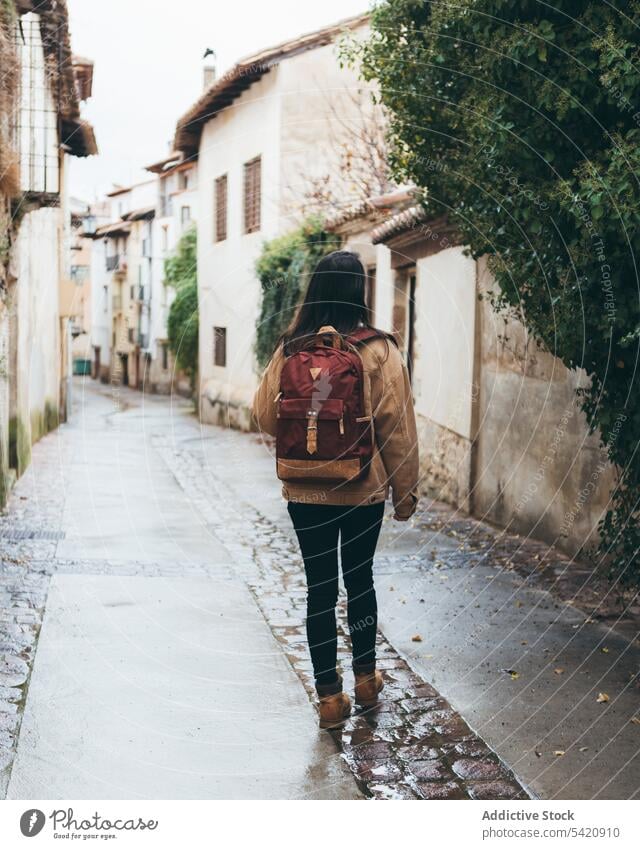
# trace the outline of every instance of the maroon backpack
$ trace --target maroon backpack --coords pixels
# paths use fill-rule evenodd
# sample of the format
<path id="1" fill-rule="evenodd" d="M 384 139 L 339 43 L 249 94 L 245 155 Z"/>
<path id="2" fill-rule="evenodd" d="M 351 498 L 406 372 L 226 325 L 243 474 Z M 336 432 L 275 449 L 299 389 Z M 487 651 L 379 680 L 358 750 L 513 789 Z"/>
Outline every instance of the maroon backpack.
<path id="1" fill-rule="evenodd" d="M 365 475 L 372 457 L 374 436 L 371 416 L 365 411 L 363 365 L 357 346 L 369 339 L 387 335 L 371 328 L 360 328 L 345 338 L 331 328 L 321 328 L 318 333 L 286 359 L 282 369 L 278 399 L 276 443 L 277 476 L 282 480 L 343 482 L 357 479 Z"/>

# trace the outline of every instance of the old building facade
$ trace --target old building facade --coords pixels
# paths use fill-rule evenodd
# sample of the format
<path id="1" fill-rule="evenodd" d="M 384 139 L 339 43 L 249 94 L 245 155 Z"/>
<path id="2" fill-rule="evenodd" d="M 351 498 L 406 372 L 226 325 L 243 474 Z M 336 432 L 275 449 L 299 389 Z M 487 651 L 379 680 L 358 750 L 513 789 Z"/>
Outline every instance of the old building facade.
<path id="1" fill-rule="evenodd" d="M 80 103 L 91 95 L 92 64 L 87 60 L 75 59 L 71 53 L 66 2 L 32 2 L 2 3 L 1 30 L 3 67 L 2 128 L 2 236 L 2 304 L 0 308 L 0 336 L 2 352 L 2 379 L 0 383 L 0 451 L 1 475 L 0 500 L 4 501 L 13 478 L 24 471 L 30 460 L 31 444 L 68 415 L 68 378 L 71 365 L 71 317 L 60 308 L 70 273 L 70 214 L 67 186 L 68 156 L 92 156 L 97 150 L 92 128 L 80 118 Z"/>
<path id="2" fill-rule="evenodd" d="M 195 161 L 184 162 L 180 154 L 174 154 L 146 168 L 152 176 L 136 185 L 115 188 L 100 206 L 100 216 L 91 235 L 92 322 L 91 326 L 92 376 L 105 382 L 119 383 L 142 390 L 168 394 L 179 379 L 168 344 L 167 323 L 174 292 L 165 282 L 165 261 L 172 255 L 185 232 L 194 225 L 197 209 L 197 165 Z"/>
<path id="3" fill-rule="evenodd" d="M 511 530 L 547 540 L 572 554 L 596 541 L 598 522 L 607 506 L 613 474 L 596 434 L 590 434 L 575 393 L 585 375 L 565 368 L 559 360 L 533 343 L 521 321 L 501 317 L 491 305 L 491 293 L 497 290 L 486 259 L 472 260 L 445 219 L 428 221 L 409 188 L 385 197 L 373 198 L 363 207 L 347 210 L 327 223 L 347 248 L 359 253 L 367 269 L 374 323 L 397 337 L 411 376 L 421 450 L 421 485 L 423 492 Z"/>
<path id="4" fill-rule="evenodd" d="M 366 119 L 371 98 L 354 71 L 339 64 L 338 45 L 345 34 L 356 37 L 367 33 L 368 19 L 364 15 L 263 51 L 238 63 L 213 83 L 178 123 L 175 145 L 187 159 L 198 157 L 198 276 L 200 325 L 199 390 L 200 414 L 205 422 L 228 422 L 240 428 L 250 428 L 249 405 L 258 378 L 253 333 L 259 313 L 261 292 L 254 265 L 265 241 L 290 230 L 304 217 L 314 185 L 326 175 L 341 175 L 340 140 Z M 332 190 L 345 203 L 353 199 L 348 181 Z"/>

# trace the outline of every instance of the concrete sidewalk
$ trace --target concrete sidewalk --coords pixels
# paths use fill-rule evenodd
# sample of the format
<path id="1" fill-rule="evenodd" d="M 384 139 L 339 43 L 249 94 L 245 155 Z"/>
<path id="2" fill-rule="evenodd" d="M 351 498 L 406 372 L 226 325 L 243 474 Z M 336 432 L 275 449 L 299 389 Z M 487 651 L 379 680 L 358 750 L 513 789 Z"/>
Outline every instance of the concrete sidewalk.
<path id="1" fill-rule="evenodd" d="M 316 712 L 246 589 L 233 580 L 222 582 L 208 578 L 58 576 L 53 579 L 8 794 L 9 799 L 166 799 L 243 799 L 358 798 L 360 794 L 345 763 L 338 759 L 330 736 L 318 734 Z"/>
<path id="2" fill-rule="evenodd" d="M 18 483 L 0 526 L 0 535 L 9 540 L 0 577 L 10 591 L 7 610 L 0 609 L 0 636 L 5 654 L 0 655 L 0 788 L 10 799 L 47 798 L 361 798 L 359 787 L 329 735 L 318 732 L 316 711 L 234 566 L 234 558 L 193 508 L 189 498 L 150 443 L 150 434 L 185 428 L 188 435 L 198 434 L 190 403 L 157 398 L 146 401 L 139 394 L 76 381 L 74 420 L 35 445 L 32 467 Z M 42 624 L 31 676 L 27 678 L 41 620 Z M 27 683 L 26 707 L 20 728 L 19 723 Z M 38 594 L 25 592 L 34 581 Z"/>

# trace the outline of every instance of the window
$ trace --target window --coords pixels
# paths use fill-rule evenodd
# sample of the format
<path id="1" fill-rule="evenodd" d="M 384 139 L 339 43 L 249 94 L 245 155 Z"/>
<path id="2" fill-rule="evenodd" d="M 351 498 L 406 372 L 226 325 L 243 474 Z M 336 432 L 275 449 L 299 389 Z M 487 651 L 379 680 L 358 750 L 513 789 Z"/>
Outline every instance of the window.
<path id="1" fill-rule="evenodd" d="M 213 357 L 214 365 L 222 367 L 226 367 L 226 335 L 227 329 L 224 327 L 213 327 Z"/>
<path id="2" fill-rule="evenodd" d="M 164 371 L 168 370 L 168 343 L 161 343 L 161 352 L 162 368 Z"/>
<path id="3" fill-rule="evenodd" d="M 190 206 L 181 206 L 181 226 L 183 230 L 189 223 L 191 219 L 191 213 Z"/>
<path id="4" fill-rule="evenodd" d="M 162 251 L 166 253 L 168 249 L 168 226 L 163 224 L 162 229 Z"/>
<path id="5" fill-rule="evenodd" d="M 11 109 L 2 115 L 3 124 L 11 114 L 12 127 L 20 158 L 20 187 L 23 191 L 55 194 L 59 192 L 59 151 L 57 87 L 48 69 L 43 45 L 39 15 L 29 12 L 21 17 L 16 32 L 18 54 L 16 68 L 21 79 L 20 92 L 15 110 Z M 16 4 L 5 4 L 10 9 Z M 3 32 L 3 42 L 8 33 Z"/>
<path id="6" fill-rule="evenodd" d="M 189 186 L 189 175 L 187 171 L 179 172 L 179 190 L 187 190 Z"/>
<path id="7" fill-rule="evenodd" d="M 259 231 L 261 224 L 261 157 L 256 158 L 244 164 L 244 232 L 248 234 Z"/>
<path id="8" fill-rule="evenodd" d="M 227 174 L 218 177 L 214 182 L 215 228 L 214 240 L 217 242 L 226 240 L 227 236 L 227 207 L 228 185 Z"/>

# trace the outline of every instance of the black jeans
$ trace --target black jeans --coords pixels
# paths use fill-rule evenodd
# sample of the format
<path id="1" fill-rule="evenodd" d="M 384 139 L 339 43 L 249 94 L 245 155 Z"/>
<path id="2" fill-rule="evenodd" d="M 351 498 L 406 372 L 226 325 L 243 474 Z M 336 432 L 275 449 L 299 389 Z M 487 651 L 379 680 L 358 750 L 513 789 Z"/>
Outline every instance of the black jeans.
<path id="1" fill-rule="evenodd" d="M 377 605 L 372 572 L 373 559 L 384 512 L 384 503 L 357 507 L 352 506 L 319 505 L 289 502 L 288 508 L 299 542 L 304 563 L 308 587 L 306 628 L 316 684 L 319 693 L 326 694 L 339 691 L 339 680 L 336 672 L 337 642 L 335 609 L 338 596 L 338 541 L 340 536 L 341 565 L 348 602 L 348 622 L 352 645 L 354 669 L 360 672 L 374 671 L 375 665 L 375 646 L 377 623 Z"/>

